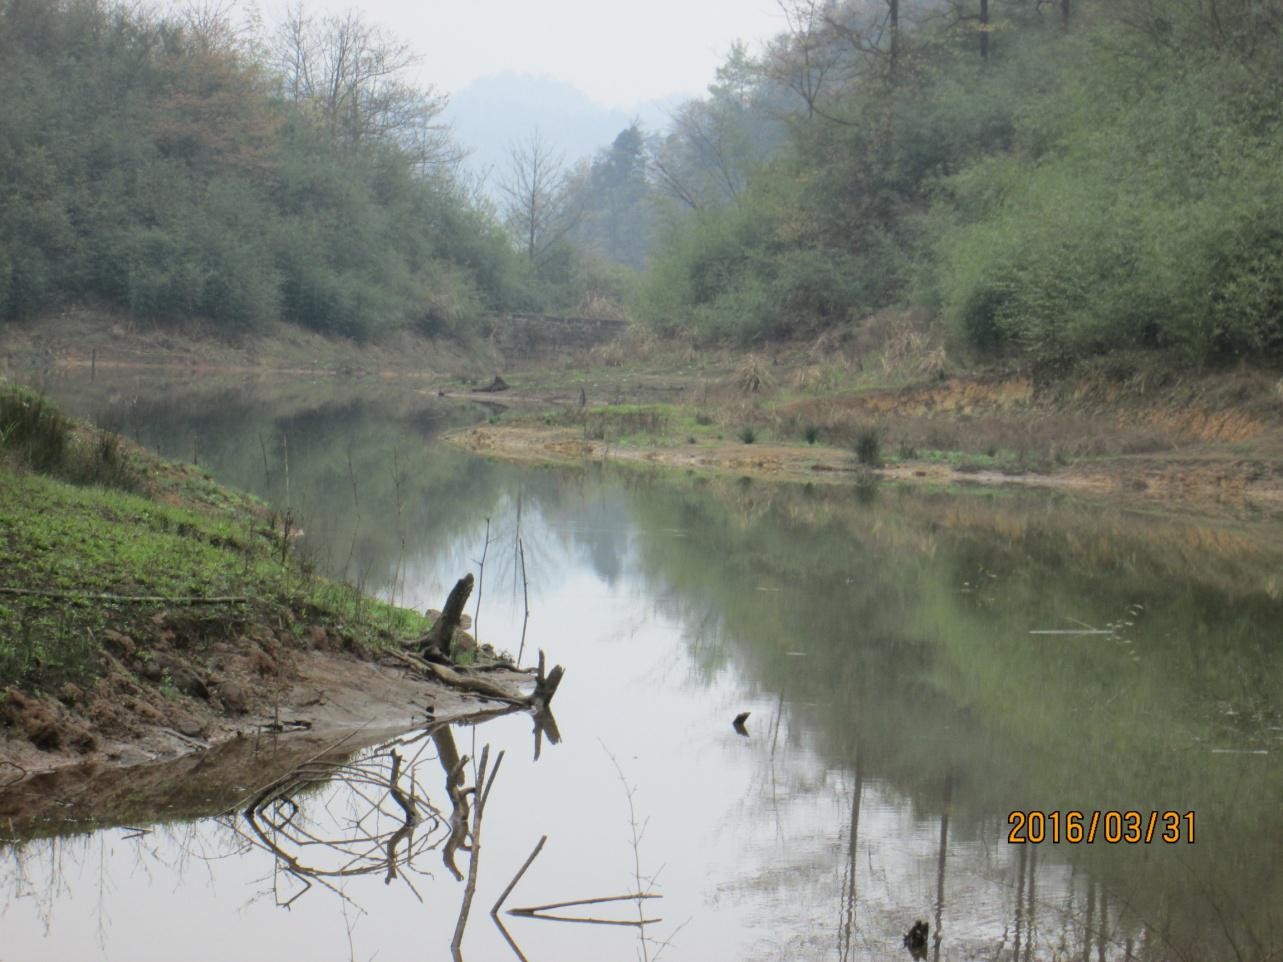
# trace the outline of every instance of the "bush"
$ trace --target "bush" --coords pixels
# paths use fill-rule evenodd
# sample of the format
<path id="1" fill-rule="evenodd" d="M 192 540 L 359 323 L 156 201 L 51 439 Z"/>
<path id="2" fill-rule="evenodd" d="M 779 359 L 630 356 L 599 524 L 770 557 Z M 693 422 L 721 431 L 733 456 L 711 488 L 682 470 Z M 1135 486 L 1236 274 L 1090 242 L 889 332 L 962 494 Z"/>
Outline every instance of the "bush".
<path id="1" fill-rule="evenodd" d="M 855 447 L 855 454 L 859 463 L 866 466 L 875 467 L 881 465 L 881 447 L 880 432 L 875 428 L 860 428 L 857 433 Z"/>
<path id="2" fill-rule="evenodd" d="M 1040 362 L 1062 362 L 1118 349 L 1176 347 L 1193 363 L 1250 354 L 1283 354 L 1283 211 L 1282 124 L 1216 106 L 1227 82 L 1250 88 L 1250 79 L 1233 80 L 1235 68 L 1219 59 L 1195 63 L 1177 75 L 1161 71 L 1129 101 L 1099 87 L 1114 78 L 1082 79 L 1065 94 L 1073 109 L 1030 113 L 1038 118 L 1037 152 L 982 161 L 951 180 L 956 219 L 938 235 L 940 298 L 946 315 L 972 345 L 983 350 L 1025 354 Z"/>
<path id="3" fill-rule="evenodd" d="M 87 444 L 73 422 L 42 396 L 18 387 L 0 383 L 0 454 L 21 467 L 80 485 L 94 485 L 133 490 L 139 486 L 139 480 L 120 448 L 120 438 L 108 432 L 97 430 Z"/>
<path id="4" fill-rule="evenodd" d="M 71 423 L 54 405 L 41 396 L 23 389 L 0 384 L 0 448 L 18 463 L 38 472 L 52 472 L 63 465 L 66 454 Z"/>
<path id="5" fill-rule="evenodd" d="M 739 439 L 746 445 L 755 443 L 756 438 L 756 433 L 754 428 L 750 426 L 744 426 L 738 433 Z"/>

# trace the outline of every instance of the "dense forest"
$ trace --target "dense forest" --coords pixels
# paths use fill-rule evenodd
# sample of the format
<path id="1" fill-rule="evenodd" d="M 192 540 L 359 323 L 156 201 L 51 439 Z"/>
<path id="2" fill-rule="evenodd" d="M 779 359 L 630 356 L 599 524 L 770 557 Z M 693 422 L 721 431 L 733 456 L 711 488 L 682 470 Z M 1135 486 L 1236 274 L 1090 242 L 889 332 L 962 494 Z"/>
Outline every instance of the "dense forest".
<path id="1" fill-rule="evenodd" d="M 233 29 L 220 15 L 148 15 L 98 0 L 0 1 L 0 318 L 34 317 L 69 302 L 97 303 L 146 321 L 200 316 L 236 332 L 279 318 L 328 333 L 365 337 L 393 328 L 459 332 L 487 313 L 517 309 L 622 310 L 658 330 L 739 343 L 812 335 L 889 308 L 918 307 L 940 336 L 984 354 L 1055 364 L 1113 350 L 1159 348 L 1194 364 L 1283 350 L 1283 2 L 1259 0 L 780 0 L 787 29 L 757 51 L 734 47 L 704 96 L 679 106 L 664 132 L 630 126 L 594 156 L 572 165 L 536 132 L 514 131 L 510 169 L 497 172 L 497 203 L 463 173 L 459 150 L 440 121 L 443 97 L 405 82 L 411 50 L 354 15 L 324 19 L 290 7 L 281 23 Z"/>
<path id="2" fill-rule="evenodd" d="M 432 332 L 455 330 L 485 311 L 523 304 L 531 283 L 503 228 L 473 201 L 454 161 L 458 153 L 438 119 L 444 99 L 402 80 L 413 59 L 408 47 L 351 14 L 340 18 L 312 18 L 296 7 L 275 27 L 243 30 L 213 7 L 164 16 L 93 0 L 3 0 L 0 4 L 0 318 L 31 317 L 72 302 L 107 307 L 144 322 L 200 317 L 229 332 L 257 329 L 278 318 L 327 333 L 363 338 L 397 326 Z"/>
<path id="3" fill-rule="evenodd" d="M 660 182 L 683 215 L 666 217 L 643 285 L 638 312 L 656 326 L 750 339 L 804 333 L 892 306 L 924 305 L 955 339 L 983 350 L 1053 363 L 1120 348 L 1164 348 L 1192 363 L 1283 349 L 1283 5 L 1272 0 L 1061 0 L 959 0 L 826 3 L 815 0 L 784 0 L 790 28 L 757 60 L 735 52 L 705 99 L 687 105 L 654 153 Z"/>

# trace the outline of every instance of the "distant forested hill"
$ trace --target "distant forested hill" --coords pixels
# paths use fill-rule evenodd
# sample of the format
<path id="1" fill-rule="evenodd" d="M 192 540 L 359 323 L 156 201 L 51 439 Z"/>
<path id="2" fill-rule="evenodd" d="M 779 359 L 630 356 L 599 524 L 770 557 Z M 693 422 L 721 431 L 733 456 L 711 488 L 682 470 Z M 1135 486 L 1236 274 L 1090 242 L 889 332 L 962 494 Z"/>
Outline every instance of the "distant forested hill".
<path id="1" fill-rule="evenodd" d="M 308 17 L 299 9 L 273 30 L 243 31 L 215 15 L 160 16 L 99 0 L 0 0 L 0 320 L 35 316 L 70 302 L 97 304 L 148 322 L 200 317 L 229 332 L 252 330 L 279 318 L 319 331 L 361 338 L 398 326 L 433 331 L 457 330 L 484 311 L 523 304 L 524 267 L 502 225 L 473 204 L 455 176 L 456 151 L 439 120 L 444 99 L 401 80 L 412 56 L 406 47 L 351 14 L 335 18 Z"/>
<path id="2" fill-rule="evenodd" d="M 669 200 L 638 301 L 638 313 L 659 328 L 741 341 L 812 334 L 893 306 L 924 305 L 947 335 L 982 352 L 1057 364 L 1118 349 L 1164 349 L 1193 362 L 1248 356 L 1283 356 L 1283 2 L 1274 0 L 782 0 L 790 28 L 755 57 L 736 50 L 705 97 L 679 108 L 671 131 L 651 146 L 652 188 Z"/>

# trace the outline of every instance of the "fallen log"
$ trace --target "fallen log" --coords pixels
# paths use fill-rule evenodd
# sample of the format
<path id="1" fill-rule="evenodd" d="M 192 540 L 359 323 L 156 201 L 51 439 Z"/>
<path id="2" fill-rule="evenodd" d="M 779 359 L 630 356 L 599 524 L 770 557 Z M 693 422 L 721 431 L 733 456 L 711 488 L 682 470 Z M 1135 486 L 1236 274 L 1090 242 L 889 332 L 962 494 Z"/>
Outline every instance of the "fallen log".
<path id="1" fill-rule="evenodd" d="M 546 678 L 541 676 L 536 679 L 536 687 L 530 695 L 525 695 L 470 673 L 466 673 L 408 652 L 388 651 L 388 655 L 452 688 L 521 708 L 530 709 L 538 713 L 545 713 L 564 673 L 562 666 L 555 666 Z"/>

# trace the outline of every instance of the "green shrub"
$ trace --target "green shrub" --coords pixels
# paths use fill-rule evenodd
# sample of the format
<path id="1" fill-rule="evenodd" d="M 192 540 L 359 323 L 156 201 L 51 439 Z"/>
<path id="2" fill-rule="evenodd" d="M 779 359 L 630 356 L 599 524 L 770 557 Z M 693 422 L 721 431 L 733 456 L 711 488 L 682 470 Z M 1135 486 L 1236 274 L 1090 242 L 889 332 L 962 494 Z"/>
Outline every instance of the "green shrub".
<path id="1" fill-rule="evenodd" d="M 43 397 L 27 390 L 0 383 L 0 448 L 20 464 L 38 472 L 49 473 L 61 468 L 66 456 L 71 423 L 53 404 Z"/>
<path id="2" fill-rule="evenodd" d="M 140 481 L 121 449 L 120 437 L 108 432 L 98 430 L 86 444 L 74 423 L 42 396 L 18 387 L 0 383 L 0 454 L 21 467 L 80 485 L 94 485 L 132 490 L 139 486 Z"/>
<path id="3" fill-rule="evenodd" d="M 860 429 L 857 433 L 855 445 L 855 454 L 859 463 L 866 466 L 875 467 L 881 465 L 881 445 L 880 432 L 875 428 L 866 427 Z"/>

